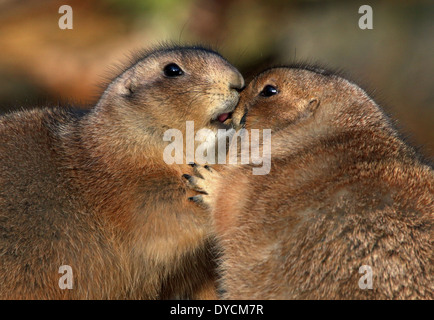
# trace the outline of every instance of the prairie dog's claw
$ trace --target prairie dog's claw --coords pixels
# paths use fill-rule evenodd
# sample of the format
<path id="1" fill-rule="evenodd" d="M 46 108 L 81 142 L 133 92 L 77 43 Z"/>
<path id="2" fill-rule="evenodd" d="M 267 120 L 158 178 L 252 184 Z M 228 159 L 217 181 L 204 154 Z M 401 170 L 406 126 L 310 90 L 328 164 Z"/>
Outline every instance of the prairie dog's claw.
<path id="1" fill-rule="evenodd" d="M 194 175 L 184 174 L 183 177 L 186 181 L 188 187 L 193 190 L 201 193 L 202 194 L 187 198 L 191 201 L 203 207 L 210 208 L 213 198 L 211 193 L 213 193 L 216 185 L 216 180 L 219 176 L 218 172 L 213 169 L 209 166 L 203 166 L 193 163 L 188 164 L 193 167 Z"/>

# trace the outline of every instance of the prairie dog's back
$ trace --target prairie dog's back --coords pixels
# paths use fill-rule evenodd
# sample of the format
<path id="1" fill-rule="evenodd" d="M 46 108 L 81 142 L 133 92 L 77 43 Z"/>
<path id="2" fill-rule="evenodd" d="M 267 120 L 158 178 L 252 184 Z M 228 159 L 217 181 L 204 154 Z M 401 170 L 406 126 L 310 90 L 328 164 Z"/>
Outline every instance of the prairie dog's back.
<path id="1" fill-rule="evenodd" d="M 86 261 L 91 259 L 98 260 L 98 256 L 89 252 L 101 252 L 101 240 L 103 236 L 91 217 L 93 213 L 86 210 L 83 200 L 71 182 L 68 165 L 62 147 L 60 136 L 62 127 L 73 122 L 74 115 L 69 111 L 51 109 L 18 112 L 4 116 L 0 121 L 0 270 L 0 298 L 27 299 L 71 298 L 88 295 L 92 296 L 91 288 L 86 286 L 86 281 L 95 269 L 86 270 Z M 82 284 L 75 290 L 60 290 L 58 283 L 61 276 L 58 269 L 64 265 L 74 265 L 75 284 Z M 74 253 L 78 248 L 84 254 L 80 257 Z"/>
<path id="2" fill-rule="evenodd" d="M 305 155 L 317 152 L 317 156 L 301 158 L 284 157 L 274 160 L 270 174 L 266 176 L 251 176 L 250 170 L 239 172 L 232 170 L 226 174 L 233 174 L 228 183 L 247 198 L 228 203 L 231 197 L 220 195 L 214 214 L 216 223 L 220 225 L 223 253 L 223 287 L 227 289 L 227 298 L 295 299 L 431 299 L 433 294 L 432 243 L 434 178 L 432 169 L 416 164 L 403 164 L 398 161 L 361 162 L 340 164 L 340 168 L 326 163 L 322 150 L 309 148 Z M 363 275 L 358 269 L 363 266 L 369 266 L 373 272 L 373 290 L 362 290 L 359 286 L 359 281 Z M 246 174 L 250 175 L 246 183 L 236 185 Z M 226 210 L 233 209 L 229 226 Z M 315 170 L 319 166 L 328 167 L 322 174 Z M 243 202 L 243 209 L 239 212 L 237 201 Z M 330 153 L 336 156 L 339 151 L 331 147 Z"/>

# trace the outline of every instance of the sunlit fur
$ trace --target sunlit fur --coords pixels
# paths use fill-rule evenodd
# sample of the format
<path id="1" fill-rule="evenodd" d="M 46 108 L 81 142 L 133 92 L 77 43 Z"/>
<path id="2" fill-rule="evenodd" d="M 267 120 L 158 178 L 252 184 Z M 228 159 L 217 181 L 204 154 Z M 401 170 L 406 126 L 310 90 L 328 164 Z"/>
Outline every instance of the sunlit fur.
<path id="1" fill-rule="evenodd" d="M 221 269 L 221 286 L 224 298 L 235 299 L 433 299 L 433 251 L 434 171 L 399 136 L 377 104 L 358 86 L 336 75 L 319 70 L 298 68 L 278 68 L 268 70 L 256 77 L 243 92 L 233 120 L 239 122 L 247 110 L 245 128 L 272 129 L 272 167 L 269 175 L 253 176 L 251 166 L 228 166 L 207 176 L 201 187 L 209 194 L 202 194 L 203 202 L 211 206 L 214 226 L 222 250 Z M 362 265 L 371 266 L 373 273 L 373 289 L 359 289 L 359 279 L 364 275 L 357 272 Z M 259 94 L 266 85 L 278 87 L 279 94 L 267 98 Z"/>
<path id="2" fill-rule="evenodd" d="M 210 50 L 196 47 L 164 47 L 147 53 L 110 83 L 95 107 L 83 115 L 72 111 L 57 109 L 43 109 L 13 113 L 0 118 L 0 299 L 104 299 L 211 298 L 215 296 L 213 252 L 208 229 L 208 213 L 187 201 L 188 191 L 180 175 L 191 168 L 186 165 L 167 165 L 163 160 L 163 150 L 168 143 L 162 139 L 165 130 L 171 127 L 185 132 L 185 121 L 194 121 L 196 130 L 204 126 L 217 130 L 210 122 L 216 113 L 232 111 L 238 101 L 237 90 L 245 84 L 238 71 L 219 55 Z M 61 276 L 58 272 L 60 265 L 71 265 L 73 272 L 74 286 L 72 290 L 61 290 L 57 284 Z M 185 73 L 182 77 L 166 78 L 162 69 L 169 63 L 177 63 Z"/>

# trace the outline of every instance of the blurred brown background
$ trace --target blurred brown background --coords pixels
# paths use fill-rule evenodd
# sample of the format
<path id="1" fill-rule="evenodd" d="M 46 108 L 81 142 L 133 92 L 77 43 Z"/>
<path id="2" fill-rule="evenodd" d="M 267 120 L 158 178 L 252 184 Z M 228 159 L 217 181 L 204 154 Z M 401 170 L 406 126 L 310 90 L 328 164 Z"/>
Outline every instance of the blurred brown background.
<path id="1" fill-rule="evenodd" d="M 150 47 L 162 41 L 173 41 L 177 43 L 204 43 L 217 49 L 248 78 L 267 66 L 302 61 L 318 63 L 333 69 L 341 69 L 370 93 L 396 120 L 404 133 L 411 133 L 411 140 L 417 145 L 423 145 L 424 154 L 434 158 L 434 94 L 433 85 L 434 63 L 434 1 L 359 1 L 199 0 L 172 1 L 168 0 L 98 0 L 52 1 L 0 0 L 0 113 L 20 108 L 71 102 L 87 108 L 95 103 L 102 90 L 98 85 L 115 75 L 113 66 L 128 62 L 128 55 L 138 49 Z M 358 28 L 359 6 L 369 4 L 373 9 L 374 30 L 362 30 Z M 59 6 L 69 4 L 73 10 L 73 30 L 62 30 L 58 28 Z"/>

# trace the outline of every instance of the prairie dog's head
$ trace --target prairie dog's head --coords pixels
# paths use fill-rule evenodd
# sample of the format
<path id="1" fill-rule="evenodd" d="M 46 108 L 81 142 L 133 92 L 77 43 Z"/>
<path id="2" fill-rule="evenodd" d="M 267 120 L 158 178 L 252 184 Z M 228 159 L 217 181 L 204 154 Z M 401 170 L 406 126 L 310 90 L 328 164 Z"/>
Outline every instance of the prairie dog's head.
<path id="1" fill-rule="evenodd" d="M 187 121 L 194 121 L 195 131 L 202 128 L 209 128 L 216 132 L 218 128 L 228 128 L 230 124 L 230 114 L 238 103 L 240 90 L 244 85 L 244 79 L 237 69 L 230 64 L 217 53 L 211 50 L 198 47 L 164 47 L 147 54 L 116 78 L 108 87 L 98 103 L 97 107 L 108 109 L 127 122 L 130 128 L 145 128 L 149 131 L 160 133 L 168 129 L 177 129 L 184 132 Z"/>
<path id="2" fill-rule="evenodd" d="M 265 129 L 276 131 L 310 118 L 315 114 L 316 124 L 320 123 L 322 127 L 329 126 L 357 126 L 364 123 L 368 120 L 380 120 L 383 116 L 378 107 L 361 88 L 343 78 L 324 70 L 311 67 L 307 68 L 297 67 L 280 67 L 266 70 L 254 78 L 242 93 L 239 104 L 233 115 L 234 125 L 238 127 Z M 369 119 L 365 114 L 369 113 Z"/>

